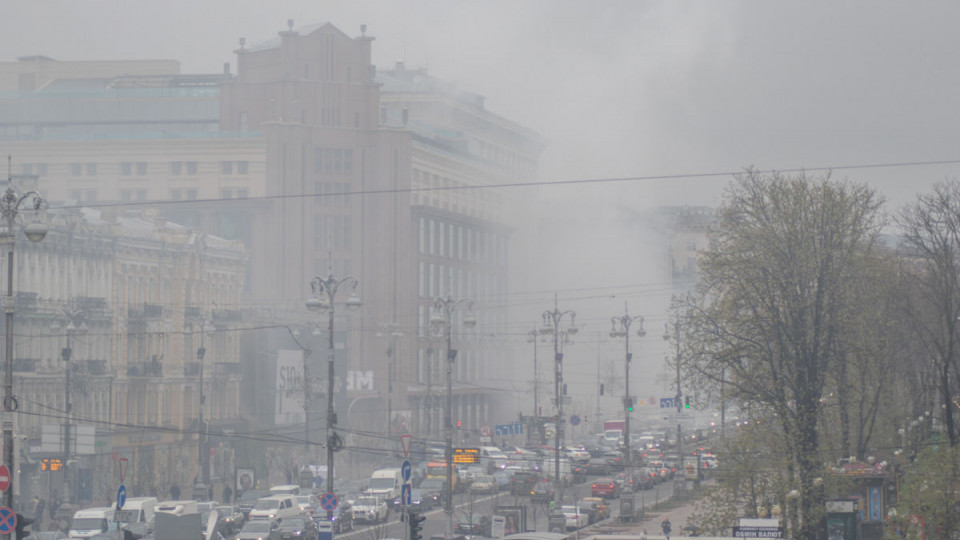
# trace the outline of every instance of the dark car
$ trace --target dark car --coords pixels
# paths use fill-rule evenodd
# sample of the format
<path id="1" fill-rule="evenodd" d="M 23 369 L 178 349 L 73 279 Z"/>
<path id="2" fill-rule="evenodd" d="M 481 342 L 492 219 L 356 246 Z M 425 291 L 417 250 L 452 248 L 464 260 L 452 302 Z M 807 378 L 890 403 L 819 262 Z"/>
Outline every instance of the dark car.
<path id="1" fill-rule="evenodd" d="M 605 457 L 592 457 L 587 463 L 585 467 L 586 473 L 589 475 L 606 475 L 610 473 L 610 465 Z"/>
<path id="2" fill-rule="evenodd" d="M 537 482 L 531 487 L 530 494 L 530 498 L 531 502 L 539 502 L 543 503 L 552 500 L 555 492 L 553 483 L 542 479 L 541 481 Z"/>
<path id="3" fill-rule="evenodd" d="M 354 529 L 354 519 L 352 507 L 350 503 L 345 501 L 340 501 L 332 516 L 333 526 L 333 531 L 335 534 Z M 324 520 L 326 516 L 326 511 L 322 507 L 318 507 L 314 512 L 314 516 L 321 516 Z"/>
<path id="4" fill-rule="evenodd" d="M 487 515 L 472 514 L 470 515 L 461 517 L 455 525 L 455 533 L 470 536 L 478 536 L 491 537 L 491 520 Z"/>
<path id="5" fill-rule="evenodd" d="M 310 519 L 299 517 L 288 517 L 281 522 L 280 531 L 280 535 L 281 539 L 316 539 L 318 535 L 317 525 Z"/>
<path id="6" fill-rule="evenodd" d="M 520 495 L 529 494 L 532 488 L 540 479 L 539 474 L 535 472 L 519 471 L 512 475 L 510 486 L 510 491 L 512 495 Z"/>
<path id="7" fill-rule="evenodd" d="M 625 464 L 623 453 L 619 451 L 610 451 L 612 452 L 607 452 L 604 456 L 606 459 L 611 471 L 623 471 Z"/>
<path id="8" fill-rule="evenodd" d="M 418 488 L 411 489 L 410 498 L 410 505 L 407 507 L 412 510 L 421 510 L 426 511 L 432 509 L 438 502 L 439 498 L 439 494 L 426 494 Z M 399 495 L 391 502 L 392 510 L 398 512 L 402 510 L 401 498 Z"/>
<path id="9" fill-rule="evenodd" d="M 236 537 L 239 540 L 280 540 L 280 532 L 278 523 L 274 521 L 265 519 L 263 520 L 256 520 L 247 522 Z"/>

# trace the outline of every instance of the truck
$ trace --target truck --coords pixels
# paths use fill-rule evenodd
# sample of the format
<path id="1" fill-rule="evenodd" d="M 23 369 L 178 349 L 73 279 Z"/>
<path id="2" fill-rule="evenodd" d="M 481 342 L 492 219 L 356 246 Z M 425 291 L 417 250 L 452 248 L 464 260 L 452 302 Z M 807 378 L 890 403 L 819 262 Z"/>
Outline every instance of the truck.
<path id="1" fill-rule="evenodd" d="M 401 486 L 403 482 L 402 478 L 401 469 L 397 468 L 375 470 L 372 474 L 366 494 L 372 495 L 388 501 L 390 501 L 400 496 Z"/>
<path id="2" fill-rule="evenodd" d="M 603 443 L 609 445 L 617 445 L 624 435 L 625 427 L 625 420 L 610 420 L 604 421 L 603 428 Z"/>

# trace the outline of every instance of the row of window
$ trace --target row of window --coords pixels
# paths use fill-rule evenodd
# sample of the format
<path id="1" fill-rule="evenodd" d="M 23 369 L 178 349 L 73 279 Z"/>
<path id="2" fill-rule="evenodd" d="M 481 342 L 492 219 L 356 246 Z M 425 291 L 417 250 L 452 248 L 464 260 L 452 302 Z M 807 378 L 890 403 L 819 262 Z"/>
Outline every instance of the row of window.
<path id="1" fill-rule="evenodd" d="M 441 362 L 442 351 L 431 349 L 418 349 L 417 383 L 424 384 L 429 382 L 437 383 L 442 380 L 446 369 L 446 362 Z M 453 365 L 453 377 L 458 381 L 476 381 L 481 378 L 480 369 L 481 362 L 478 361 L 478 352 L 468 350 L 461 350 L 458 355 Z"/>
<path id="2" fill-rule="evenodd" d="M 437 264 L 420 262 L 418 272 L 418 292 L 420 298 L 432 298 L 449 295 L 456 297 L 469 297 L 477 300 L 489 298 L 504 298 L 506 293 L 506 283 L 503 276 L 485 273 L 481 273 Z"/>
<path id="3" fill-rule="evenodd" d="M 351 216 L 347 215 L 332 214 L 314 215 L 314 237 L 313 241 L 315 249 L 350 249 L 352 246 L 352 237 Z"/>
<path id="4" fill-rule="evenodd" d="M 353 161 L 353 149 L 315 147 L 314 152 L 314 171 L 326 173 L 343 173 L 347 174 L 352 173 Z"/>
<path id="5" fill-rule="evenodd" d="M 426 218 L 419 218 L 419 253 L 427 255 L 432 255 L 459 260 L 499 265 L 505 263 L 507 243 L 505 237 L 497 234 L 468 227 Z"/>
<path id="6" fill-rule="evenodd" d="M 351 197 L 352 185 L 348 182 L 315 182 L 314 187 L 314 193 L 316 198 L 321 206 L 338 207 L 349 207 L 351 202 Z"/>
<path id="7" fill-rule="evenodd" d="M 197 176 L 198 166 L 198 161 L 170 161 L 169 166 L 169 173 L 173 176 Z M 221 175 L 249 175 L 249 161 L 243 160 L 225 160 L 220 162 Z M 148 162 L 138 161 L 136 162 L 121 162 L 119 166 L 121 176 L 146 176 L 148 172 Z M 98 172 L 98 162 L 89 162 L 83 163 L 75 162 L 69 164 L 71 176 L 95 176 Z M 47 172 L 47 163 L 25 163 L 21 165 L 22 174 L 45 176 Z"/>
<path id="8" fill-rule="evenodd" d="M 137 189 L 123 189 L 119 190 L 120 200 L 124 202 L 141 201 L 148 201 L 148 195 L 147 189 L 143 188 Z M 98 192 L 94 189 L 74 189 L 69 192 L 71 200 L 80 202 L 81 201 L 93 202 L 98 200 Z M 169 198 L 174 201 L 185 200 L 196 200 L 198 197 L 198 190 L 194 188 L 188 188 L 184 189 L 173 189 L 169 190 Z M 243 199 L 248 197 L 249 193 L 248 189 L 244 188 L 220 188 L 220 199 Z"/>

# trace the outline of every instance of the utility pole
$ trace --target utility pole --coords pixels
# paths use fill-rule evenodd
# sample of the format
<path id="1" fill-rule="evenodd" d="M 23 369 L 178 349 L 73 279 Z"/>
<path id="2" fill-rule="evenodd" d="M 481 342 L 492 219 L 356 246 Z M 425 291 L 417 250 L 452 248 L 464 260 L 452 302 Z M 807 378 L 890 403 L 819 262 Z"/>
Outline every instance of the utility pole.
<path id="1" fill-rule="evenodd" d="M 644 318 L 640 316 L 633 317 L 629 316 L 626 301 L 625 303 L 624 316 L 611 318 L 612 328 L 609 335 L 614 338 L 619 337 L 625 337 L 625 396 L 623 402 L 624 420 L 625 465 L 629 467 L 632 463 L 632 451 L 630 437 L 630 418 L 633 407 L 633 400 L 630 394 L 630 364 L 633 357 L 629 347 L 630 327 L 636 321 L 639 325 L 637 332 L 638 338 L 647 335 L 643 325 Z"/>
<path id="2" fill-rule="evenodd" d="M 560 489 L 560 449 L 563 438 L 563 426 L 564 422 L 562 386 L 563 388 L 562 367 L 563 354 L 561 350 L 561 339 L 569 335 L 575 335 L 578 330 L 575 324 L 576 313 L 570 310 L 566 311 L 559 311 L 557 294 L 555 294 L 555 309 L 546 311 L 542 314 L 543 324 L 540 333 L 544 335 L 553 335 L 554 341 L 555 381 L 555 402 L 557 413 L 555 419 L 555 441 L 554 458 L 555 472 L 554 477 L 555 489 Z M 561 328 L 561 323 L 565 316 L 570 320 L 566 328 Z"/>

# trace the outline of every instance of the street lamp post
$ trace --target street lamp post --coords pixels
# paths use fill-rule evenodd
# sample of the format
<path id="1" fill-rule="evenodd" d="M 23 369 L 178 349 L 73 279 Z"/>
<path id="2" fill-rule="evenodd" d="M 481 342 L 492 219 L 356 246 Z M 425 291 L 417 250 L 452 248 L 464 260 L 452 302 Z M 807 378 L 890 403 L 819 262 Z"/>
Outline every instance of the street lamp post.
<path id="1" fill-rule="evenodd" d="M 612 327 L 609 335 L 614 338 L 619 337 L 625 337 L 625 396 L 623 401 L 624 415 L 624 439 L 626 452 L 625 457 L 625 464 L 628 468 L 632 463 L 632 453 L 630 435 L 630 416 L 633 406 L 633 400 L 630 394 L 630 364 L 633 356 L 630 350 L 630 327 L 636 321 L 640 327 L 636 331 L 639 338 L 647 335 L 643 325 L 644 318 L 641 316 L 629 317 L 626 302 L 624 315 L 611 318 Z"/>
<path id="2" fill-rule="evenodd" d="M 682 406 L 681 373 L 681 369 L 680 365 L 681 361 L 680 322 L 676 321 L 673 337 L 676 343 L 676 376 L 677 392 L 675 398 L 675 405 L 677 417 L 677 454 L 682 456 L 682 439 L 681 416 Z M 664 340 L 671 340 L 671 335 L 669 329 L 669 325 L 665 323 L 665 327 Z"/>
<path id="3" fill-rule="evenodd" d="M 392 409 L 393 386 L 395 375 L 397 352 L 396 343 L 396 339 L 403 336 L 403 332 L 399 328 L 397 324 L 392 322 L 381 325 L 381 329 L 375 334 L 379 337 L 389 336 L 389 344 L 387 353 L 388 359 L 388 377 L 387 400 L 387 430 L 388 436 L 392 436 L 392 428 L 393 424 Z"/>
<path id="4" fill-rule="evenodd" d="M 306 302 L 306 306 L 310 311 L 317 312 L 325 309 L 328 313 L 328 369 L 327 394 L 328 402 L 326 428 L 327 466 L 327 489 L 328 493 L 334 493 L 334 452 L 342 448 L 343 442 L 334 429 L 337 421 L 334 406 L 335 351 L 334 340 L 335 296 L 342 285 L 350 285 L 351 293 L 346 302 L 347 307 L 353 309 L 359 308 L 362 303 L 360 299 L 356 294 L 356 289 L 359 283 L 357 279 L 351 276 L 347 276 L 340 278 L 335 277 L 331 270 L 326 278 L 322 277 L 315 277 L 310 283 L 313 294 Z M 327 511 L 327 520 L 332 520 L 332 511 Z M 309 405 L 305 403 L 305 412 Z"/>
<path id="5" fill-rule="evenodd" d="M 21 194 L 14 189 L 12 174 L 8 179 L 8 187 L 0 197 L 0 209 L 6 228 L 0 235 L 0 244 L 7 245 L 7 293 L 3 303 L 5 312 L 5 335 L 4 358 L 5 365 L 4 388 L 4 403 L 3 432 L 4 454 L 3 459 L 13 475 L 17 474 L 14 459 L 13 413 L 19 408 L 13 394 L 13 335 L 15 304 L 13 293 L 14 250 L 16 233 L 15 229 L 16 219 L 26 200 L 37 214 L 45 203 L 41 195 L 34 190 Z M 24 227 L 25 236 L 32 242 L 39 242 L 46 236 L 46 228 L 36 219 Z M 4 506 L 14 509 L 14 487 L 10 486 L 3 496 Z"/>
<path id="6" fill-rule="evenodd" d="M 435 297 L 434 302 L 434 310 L 429 322 L 436 328 L 446 330 L 446 349 L 447 353 L 446 380 L 445 442 L 446 480 L 443 492 L 444 496 L 444 510 L 447 520 L 446 538 L 453 538 L 453 435 L 452 406 L 452 369 L 458 351 L 452 348 L 452 316 L 454 311 L 459 308 L 464 308 L 468 310 L 468 314 L 463 318 L 463 324 L 468 328 L 474 327 L 477 321 L 470 313 L 474 302 L 466 298 L 457 299 L 448 295 L 444 297 Z"/>
<path id="7" fill-rule="evenodd" d="M 546 311 L 542 314 L 543 322 L 540 333 L 544 335 L 553 335 L 554 341 L 555 375 L 555 402 L 557 410 L 557 415 L 555 421 L 555 473 L 554 477 L 555 485 L 559 490 L 560 484 L 560 447 L 563 440 L 563 426 L 564 420 L 563 416 L 562 375 L 562 363 L 563 355 L 560 349 L 561 335 L 575 335 L 578 329 L 575 323 L 576 312 L 572 311 L 560 311 L 557 306 L 557 297 L 555 294 L 555 309 Z M 566 328 L 561 328 L 561 324 L 564 317 L 569 317 L 569 323 Z"/>
<path id="8" fill-rule="evenodd" d="M 204 369 L 204 362 L 206 350 L 205 345 L 205 332 L 206 318 L 202 313 L 194 318 L 193 324 L 199 325 L 200 331 L 200 344 L 196 352 L 198 365 L 199 385 L 198 437 L 198 468 L 200 469 L 196 482 L 208 487 L 210 482 L 209 459 L 209 452 L 206 447 L 208 431 L 204 420 L 205 414 Z"/>
<path id="9" fill-rule="evenodd" d="M 86 333 L 88 329 L 83 312 L 75 308 L 64 309 L 64 315 L 68 325 L 63 329 L 66 336 L 66 345 L 60 352 L 65 365 L 65 409 L 66 419 L 63 433 L 64 437 L 62 470 L 64 482 L 63 489 L 63 503 L 71 503 L 72 487 L 69 470 L 69 466 L 71 455 L 71 432 L 72 412 L 71 389 L 71 378 L 72 336 Z M 60 330 L 55 325 L 54 330 Z"/>

